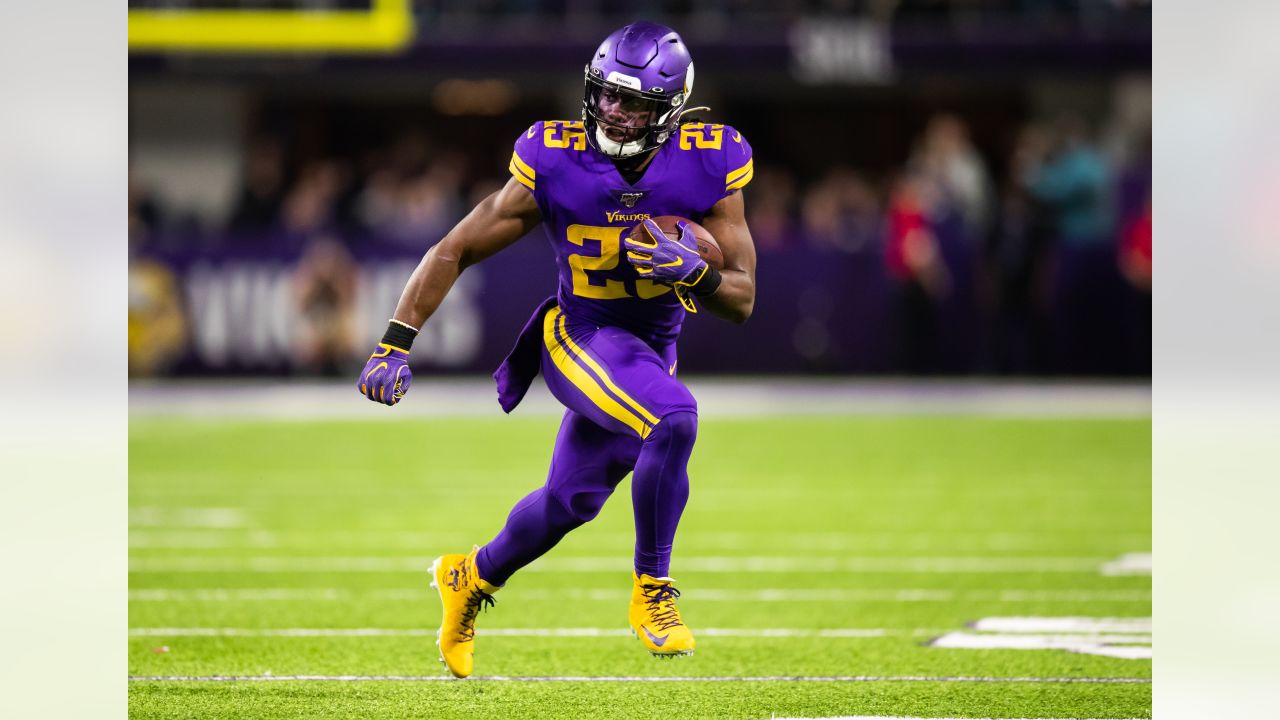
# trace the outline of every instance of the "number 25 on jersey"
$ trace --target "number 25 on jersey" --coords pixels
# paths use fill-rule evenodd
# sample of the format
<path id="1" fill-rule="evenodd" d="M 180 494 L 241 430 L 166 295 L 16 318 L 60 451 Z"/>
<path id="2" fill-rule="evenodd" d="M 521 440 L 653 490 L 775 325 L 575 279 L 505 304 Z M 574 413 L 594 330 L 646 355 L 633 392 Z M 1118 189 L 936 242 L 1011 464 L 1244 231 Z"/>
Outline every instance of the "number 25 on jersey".
<path id="1" fill-rule="evenodd" d="M 621 236 L 628 228 L 579 225 L 575 224 L 567 227 L 567 238 L 571 243 L 586 248 L 586 241 L 597 241 L 600 246 L 600 255 L 570 254 L 567 259 L 572 272 L 573 294 L 582 297 L 604 300 L 632 297 L 632 293 L 628 292 L 626 280 L 607 277 L 607 273 L 619 267 Z M 634 283 L 635 296 L 645 299 L 655 298 L 669 291 L 670 287 L 645 279 L 636 279 Z"/>

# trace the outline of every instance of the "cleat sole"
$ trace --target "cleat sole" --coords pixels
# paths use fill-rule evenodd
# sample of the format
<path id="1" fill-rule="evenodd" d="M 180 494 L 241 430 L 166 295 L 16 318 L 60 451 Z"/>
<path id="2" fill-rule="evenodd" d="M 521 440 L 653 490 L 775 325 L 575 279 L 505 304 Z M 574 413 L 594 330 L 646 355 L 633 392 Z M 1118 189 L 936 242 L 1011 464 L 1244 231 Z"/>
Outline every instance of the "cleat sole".
<path id="1" fill-rule="evenodd" d="M 437 581 L 439 565 L 443 557 L 437 557 L 432 564 L 429 573 L 429 586 L 437 591 L 443 604 L 443 595 L 440 591 L 439 585 Z M 437 628 L 435 643 L 438 653 L 438 661 L 451 675 L 440 648 L 440 638 L 441 628 Z"/>
<path id="2" fill-rule="evenodd" d="M 437 580 L 437 575 L 440 563 L 443 557 L 437 557 L 433 562 L 429 572 L 430 572 L 430 577 L 429 584 L 431 588 L 439 590 L 439 586 Z"/>
<path id="3" fill-rule="evenodd" d="M 445 600 L 443 591 L 438 580 L 438 574 L 443 556 L 439 556 L 434 560 L 430 569 L 430 579 L 429 583 L 430 587 L 436 590 L 443 606 Z M 443 628 L 443 620 L 442 626 L 437 629 L 436 638 L 436 645 L 438 652 L 438 660 L 449 675 L 456 679 L 464 679 L 468 676 L 461 676 L 454 673 L 445 660 L 440 647 L 441 643 L 441 635 Z"/>

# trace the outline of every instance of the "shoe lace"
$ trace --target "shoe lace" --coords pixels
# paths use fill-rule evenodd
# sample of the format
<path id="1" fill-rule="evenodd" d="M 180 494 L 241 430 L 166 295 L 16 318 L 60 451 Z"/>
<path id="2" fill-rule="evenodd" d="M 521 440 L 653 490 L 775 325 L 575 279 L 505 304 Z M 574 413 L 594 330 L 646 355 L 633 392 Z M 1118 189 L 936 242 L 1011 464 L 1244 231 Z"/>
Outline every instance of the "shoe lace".
<path id="1" fill-rule="evenodd" d="M 669 585 L 643 585 L 642 589 L 646 598 L 646 603 L 650 606 L 648 611 L 652 624 L 656 625 L 656 630 L 664 630 L 677 626 L 683 625 L 678 610 L 675 606 L 675 600 L 681 595 L 680 591 Z"/>
<path id="2" fill-rule="evenodd" d="M 496 600 L 492 595 L 474 587 L 468 596 L 463 609 L 459 633 L 459 642 L 468 642 L 474 640 L 475 630 L 474 623 L 481 610 L 495 606 Z"/>

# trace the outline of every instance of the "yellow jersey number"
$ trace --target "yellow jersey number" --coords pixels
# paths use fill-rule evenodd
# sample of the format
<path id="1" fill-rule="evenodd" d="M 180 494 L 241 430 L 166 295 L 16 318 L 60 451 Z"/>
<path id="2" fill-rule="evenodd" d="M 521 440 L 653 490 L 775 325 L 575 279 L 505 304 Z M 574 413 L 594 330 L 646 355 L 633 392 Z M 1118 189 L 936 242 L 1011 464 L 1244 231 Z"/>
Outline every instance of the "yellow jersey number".
<path id="1" fill-rule="evenodd" d="M 671 290 L 669 286 L 656 283 L 648 279 L 634 279 L 634 294 L 628 290 L 629 281 L 599 277 L 596 273 L 606 273 L 617 268 L 620 261 L 621 237 L 628 228 L 581 225 L 575 224 L 567 227 L 567 237 L 570 242 L 585 249 L 587 240 L 599 242 L 599 255 L 579 254 L 569 254 L 568 261 L 572 274 L 574 294 L 581 297 L 604 300 L 634 297 L 649 299 L 657 297 Z M 593 277 L 603 280 L 603 284 L 592 284 Z"/>
<path id="2" fill-rule="evenodd" d="M 680 150 L 690 150 L 694 147 L 701 149 L 719 150 L 722 146 L 724 125 L 720 124 L 688 123 L 680 126 Z"/>
<path id="3" fill-rule="evenodd" d="M 547 121 L 544 125 L 544 146 L 550 148 L 570 148 L 581 151 L 586 149 L 586 135 L 581 121 Z"/>

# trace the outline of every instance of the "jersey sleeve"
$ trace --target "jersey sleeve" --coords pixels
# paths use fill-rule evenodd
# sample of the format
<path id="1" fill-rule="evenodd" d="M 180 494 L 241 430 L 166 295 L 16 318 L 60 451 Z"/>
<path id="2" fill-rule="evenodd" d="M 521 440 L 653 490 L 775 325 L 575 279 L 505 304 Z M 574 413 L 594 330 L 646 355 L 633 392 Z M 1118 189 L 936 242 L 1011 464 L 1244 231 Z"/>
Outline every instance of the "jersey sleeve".
<path id="1" fill-rule="evenodd" d="M 746 186 L 753 177 L 753 167 L 752 150 L 750 145 L 742 134 L 730 126 L 725 126 L 725 133 L 723 157 L 724 161 L 724 184 L 721 198 L 726 197 Z"/>
<path id="2" fill-rule="evenodd" d="M 543 122 L 539 121 L 533 125 L 516 140 L 508 170 L 514 178 L 536 195 L 538 156 L 542 141 L 542 130 Z"/>

